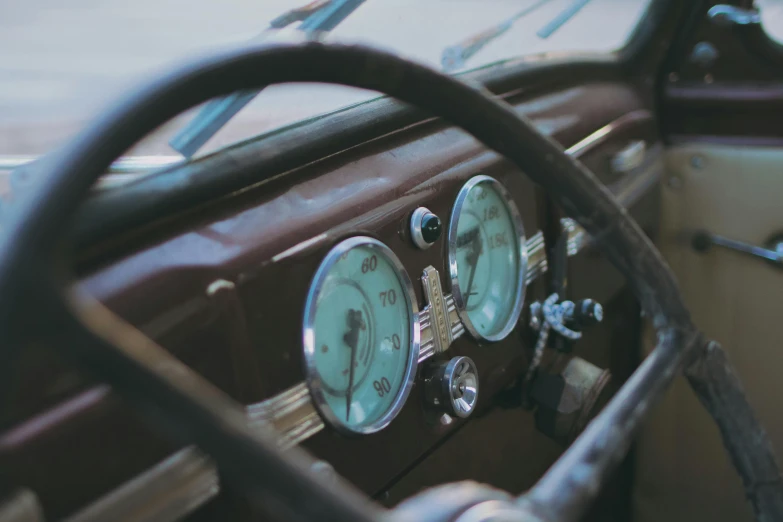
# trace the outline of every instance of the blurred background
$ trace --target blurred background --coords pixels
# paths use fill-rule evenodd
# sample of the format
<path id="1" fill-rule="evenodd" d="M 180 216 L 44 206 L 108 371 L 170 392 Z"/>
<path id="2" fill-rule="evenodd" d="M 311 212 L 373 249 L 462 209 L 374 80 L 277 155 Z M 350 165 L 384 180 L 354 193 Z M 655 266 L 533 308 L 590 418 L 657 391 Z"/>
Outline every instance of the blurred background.
<path id="1" fill-rule="evenodd" d="M 33 155 L 45 152 L 69 137 L 129 88 L 183 61 L 222 46 L 243 44 L 257 37 L 274 17 L 303 3 L 281 0 L 98 0 L 4 0 L 0 8 L 0 154 Z M 439 69 L 442 50 L 533 5 L 540 0 L 368 0 L 330 34 L 330 40 L 365 43 L 389 49 Z M 478 52 L 465 66 L 469 69 L 517 56 L 546 52 L 611 50 L 621 46 L 647 7 L 648 0 L 593 0 L 550 38 L 540 39 L 535 33 L 574 0 L 551 0 L 515 23 L 513 28 Z M 376 94 L 334 86 L 288 85 L 267 89 L 211 140 L 202 152 L 305 118 L 366 99 Z M 166 139 L 191 116 L 184 115 L 137 148 L 137 153 L 172 154 Z M 763 0 L 762 5 L 772 31 L 783 36 L 783 0 Z"/>

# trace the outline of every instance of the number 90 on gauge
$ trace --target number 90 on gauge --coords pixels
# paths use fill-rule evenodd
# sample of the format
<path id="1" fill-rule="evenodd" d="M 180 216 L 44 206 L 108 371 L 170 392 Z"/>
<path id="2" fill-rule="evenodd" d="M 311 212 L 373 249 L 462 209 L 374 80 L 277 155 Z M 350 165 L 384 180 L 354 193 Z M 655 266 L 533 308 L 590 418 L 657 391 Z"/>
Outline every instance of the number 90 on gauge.
<path id="1" fill-rule="evenodd" d="M 527 258 L 526 238 L 520 215 L 509 193 L 501 183 L 488 176 L 481 175 L 471 178 L 461 189 L 453 207 L 448 234 L 448 259 L 452 294 L 461 320 L 472 336 L 480 340 L 498 341 L 504 338 L 513 330 L 523 307 L 526 282 Z"/>
<path id="2" fill-rule="evenodd" d="M 418 310 L 412 284 L 400 261 L 386 245 L 370 237 L 353 237 L 339 243 L 324 258 L 312 281 L 306 304 L 303 329 L 305 364 L 308 387 L 321 416 L 340 432 L 366 434 L 376 432 L 389 424 L 402 407 L 412 387 L 418 362 L 420 342 Z"/>

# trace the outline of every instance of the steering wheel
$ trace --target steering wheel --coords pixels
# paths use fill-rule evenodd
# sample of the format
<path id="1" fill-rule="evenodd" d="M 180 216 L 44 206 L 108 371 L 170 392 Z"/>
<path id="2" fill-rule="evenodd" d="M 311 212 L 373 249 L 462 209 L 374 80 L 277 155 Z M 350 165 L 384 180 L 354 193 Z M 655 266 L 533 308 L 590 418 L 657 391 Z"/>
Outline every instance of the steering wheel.
<path id="1" fill-rule="evenodd" d="M 517 520 L 576 521 L 597 494 L 603 481 L 625 454 L 643 418 L 682 369 L 716 422 L 759 520 L 783 520 L 783 488 L 770 441 L 752 411 L 720 345 L 706 340 L 692 323 L 673 276 L 657 249 L 596 177 L 555 142 L 537 131 L 532 123 L 485 90 L 392 55 L 362 47 L 308 43 L 304 45 L 265 46 L 226 52 L 184 67 L 138 91 L 108 112 L 65 148 L 45 159 L 39 172 L 44 178 L 13 204 L 0 236 L 0 367 L 5 389 L 16 352 L 32 340 L 45 342 L 110 385 L 168 433 L 202 449 L 215 461 L 223 476 L 265 511 L 299 520 Z M 407 501 L 391 512 L 383 510 L 343 481 L 324 482 L 307 471 L 312 460 L 302 449 L 277 451 L 273 434 L 248 429 L 240 406 L 100 304 L 75 291 L 67 272 L 61 239 L 90 188 L 115 159 L 150 132 L 183 111 L 218 96 L 284 82 L 332 83 L 378 91 L 419 107 L 458 126 L 507 159 L 548 192 L 564 211 L 586 229 L 602 252 L 625 275 L 657 333 L 657 347 L 583 433 L 531 490 L 519 498 L 472 483 L 438 487 Z"/>

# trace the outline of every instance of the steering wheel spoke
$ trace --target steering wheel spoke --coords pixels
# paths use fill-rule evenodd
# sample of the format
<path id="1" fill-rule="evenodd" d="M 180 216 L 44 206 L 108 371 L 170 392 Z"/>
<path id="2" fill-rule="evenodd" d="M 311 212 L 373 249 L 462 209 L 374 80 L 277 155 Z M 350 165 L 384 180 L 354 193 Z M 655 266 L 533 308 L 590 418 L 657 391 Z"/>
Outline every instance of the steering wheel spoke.
<path id="1" fill-rule="evenodd" d="M 313 499 L 306 493 L 314 489 L 328 497 L 331 484 L 306 471 L 311 469 L 314 460 L 296 447 L 280 453 L 274 432 L 256 422 L 252 428 L 248 425 L 244 408 L 137 329 L 117 316 L 102 304 L 89 297 L 71 292 L 66 296 L 66 306 L 62 309 L 63 342 L 73 348 L 67 352 L 81 365 L 90 368 L 159 426 L 185 444 L 194 444 L 211 456 L 235 489 L 243 491 L 263 509 L 268 506 L 269 495 L 292 505 L 302 505 Z M 331 518 L 315 508 L 307 515 L 325 520 L 365 520 L 367 512 L 376 511 L 346 484 L 340 484 L 342 493 L 347 488 L 354 502 L 343 502 L 333 506 Z M 261 473 L 257 470 L 273 470 L 278 472 Z M 230 445 L 222 442 L 227 438 L 233 441 Z M 173 410 L 181 414 L 172 416 Z"/>

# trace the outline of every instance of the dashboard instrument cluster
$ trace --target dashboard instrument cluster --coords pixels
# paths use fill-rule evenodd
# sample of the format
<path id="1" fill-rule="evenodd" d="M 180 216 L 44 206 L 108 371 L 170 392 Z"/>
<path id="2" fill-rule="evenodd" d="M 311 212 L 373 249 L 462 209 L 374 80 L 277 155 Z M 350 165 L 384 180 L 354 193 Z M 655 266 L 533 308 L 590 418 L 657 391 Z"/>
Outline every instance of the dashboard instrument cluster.
<path id="1" fill-rule="evenodd" d="M 442 290 L 439 272 L 432 266 L 424 267 L 420 282 L 427 304 L 420 313 L 413 280 L 391 248 L 375 238 L 355 235 L 338 243 L 323 258 L 310 284 L 303 320 L 303 341 L 306 381 L 312 400 L 323 420 L 336 430 L 346 434 L 371 434 L 388 426 L 406 402 L 417 377 L 419 364 L 433 355 L 447 350 L 454 339 L 466 332 L 481 344 L 504 340 L 515 328 L 524 304 L 528 259 L 527 242 L 521 216 L 510 193 L 498 180 L 486 175 L 475 175 L 462 186 L 453 205 L 448 225 L 446 258 L 443 264 L 448 267 L 449 295 Z M 438 369 L 437 379 L 428 371 L 424 378 L 438 383 L 429 385 L 430 406 L 441 407 L 447 416 L 467 417 L 476 405 L 479 384 L 474 361 L 463 357 Z M 414 246 L 426 249 L 440 237 L 440 219 L 422 206 L 411 214 L 410 225 Z"/>
<path id="2" fill-rule="evenodd" d="M 369 139 L 340 113 L 322 120 L 308 133 L 299 128 L 256 140 L 140 180 L 125 190 L 100 193 L 86 204 L 80 222 L 79 287 L 245 407 L 247 426 L 264 434 L 272 427 L 281 450 L 300 444 L 324 465 L 389 507 L 431 485 L 469 478 L 510 491 L 526 490 L 557 458 L 562 449 L 537 430 L 531 412 L 512 401 L 521 399 L 515 384 L 529 367 L 535 331 L 521 317 L 525 303 L 546 298 L 542 211 L 533 182 L 478 142 L 438 120 L 428 120 L 402 129 L 379 126 L 377 139 Z M 159 507 L 168 510 L 186 493 L 189 510 L 217 505 L 233 497 L 216 498 L 224 487 L 212 462 L 193 447 L 180 447 L 150 430 L 102 384 L 50 359 L 47 347 L 30 346 L 19 378 L 18 401 L 7 422 L 15 428 L 0 446 L 0 467 L 39 496 L 52 520 L 117 508 L 128 518 L 127 507 L 149 505 L 132 501 L 141 478 L 160 492 Z M 506 99 L 530 118 L 559 125 L 541 127 L 599 176 L 646 230 L 657 231 L 661 163 L 654 119 L 632 87 L 603 81 L 543 95 L 532 89 Z M 579 343 L 582 356 L 618 376 L 627 375 L 635 362 L 628 357 L 640 315 L 619 273 L 602 257 L 595 255 L 583 229 L 565 219 L 569 257 L 569 294 L 606 303 L 606 319 Z M 161 181 L 187 178 L 188 197 L 156 221 L 136 208 L 142 203 L 158 212 Z M 651 145 L 643 165 L 621 177 L 609 169 L 617 152 L 640 140 Z M 97 225 L 108 208 L 114 210 L 121 195 L 129 217 L 150 219 Z M 222 192 L 226 179 L 241 180 L 242 191 Z M 85 480 L 70 480 L 75 468 Z M 374 112 L 367 128 L 378 126 Z M 279 161 L 281 149 L 292 161 Z"/>

